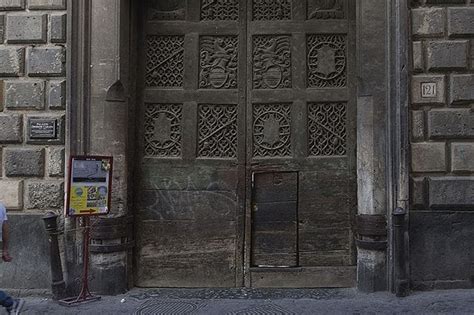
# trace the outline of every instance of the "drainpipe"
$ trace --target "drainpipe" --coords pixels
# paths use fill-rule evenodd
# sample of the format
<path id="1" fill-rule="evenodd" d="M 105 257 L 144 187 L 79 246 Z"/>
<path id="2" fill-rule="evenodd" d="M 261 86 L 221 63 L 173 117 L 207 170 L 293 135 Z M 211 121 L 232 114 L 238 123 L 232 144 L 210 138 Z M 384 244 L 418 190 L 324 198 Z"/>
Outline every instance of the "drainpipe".
<path id="1" fill-rule="evenodd" d="M 406 216 L 407 212 L 405 209 L 398 207 L 393 212 L 393 221 L 394 241 L 395 279 L 395 292 L 397 297 L 404 297 L 408 296 L 409 292 L 409 283 L 407 275 L 407 265 L 405 240 L 406 224 Z"/>
<path id="2" fill-rule="evenodd" d="M 52 283 L 51 285 L 52 289 L 53 299 L 58 300 L 65 297 L 65 283 L 63 278 L 63 274 L 58 240 L 58 230 L 57 219 L 58 215 L 53 212 L 48 212 L 42 219 L 44 220 L 45 228 L 49 236 L 50 250 L 50 261 L 51 267 Z"/>

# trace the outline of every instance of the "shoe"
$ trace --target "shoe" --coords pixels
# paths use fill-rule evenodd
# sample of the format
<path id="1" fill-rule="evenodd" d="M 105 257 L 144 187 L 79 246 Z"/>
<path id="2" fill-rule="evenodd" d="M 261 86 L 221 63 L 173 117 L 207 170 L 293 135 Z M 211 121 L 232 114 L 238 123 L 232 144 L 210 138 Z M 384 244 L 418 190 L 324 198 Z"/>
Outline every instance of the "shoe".
<path id="1" fill-rule="evenodd" d="M 13 303 L 10 307 L 7 307 L 8 314 L 16 314 L 14 315 L 20 314 L 20 312 L 25 302 L 23 299 L 15 299 L 14 298 Z"/>

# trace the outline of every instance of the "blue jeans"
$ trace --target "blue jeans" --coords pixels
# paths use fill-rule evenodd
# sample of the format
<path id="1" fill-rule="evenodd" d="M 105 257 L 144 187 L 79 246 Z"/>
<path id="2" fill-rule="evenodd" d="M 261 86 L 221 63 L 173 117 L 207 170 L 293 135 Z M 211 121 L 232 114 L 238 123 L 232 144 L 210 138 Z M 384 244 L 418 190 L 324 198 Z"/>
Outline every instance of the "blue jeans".
<path id="1" fill-rule="evenodd" d="M 0 290 L 0 305 L 7 308 L 13 305 L 13 301 L 11 297 L 6 294 L 5 292 Z"/>

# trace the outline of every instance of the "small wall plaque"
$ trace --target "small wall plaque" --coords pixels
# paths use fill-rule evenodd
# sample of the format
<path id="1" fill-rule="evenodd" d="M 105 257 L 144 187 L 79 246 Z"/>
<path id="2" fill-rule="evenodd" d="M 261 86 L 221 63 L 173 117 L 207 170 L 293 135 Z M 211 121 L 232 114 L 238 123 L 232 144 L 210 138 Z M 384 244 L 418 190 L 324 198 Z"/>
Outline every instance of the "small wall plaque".
<path id="1" fill-rule="evenodd" d="M 29 125 L 28 127 L 29 133 L 29 139 L 57 139 L 57 125 L 58 127 L 57 119 L 31 119 L 28 121 Z"/>
<path id="2" fill-rule="evenodd" d="M 424 98 L 433 98 L 437 96 L 437 87 L 436 83 L 432 82 L 424 82 L 422 83 L 421 84 L 421 97 Z"/>

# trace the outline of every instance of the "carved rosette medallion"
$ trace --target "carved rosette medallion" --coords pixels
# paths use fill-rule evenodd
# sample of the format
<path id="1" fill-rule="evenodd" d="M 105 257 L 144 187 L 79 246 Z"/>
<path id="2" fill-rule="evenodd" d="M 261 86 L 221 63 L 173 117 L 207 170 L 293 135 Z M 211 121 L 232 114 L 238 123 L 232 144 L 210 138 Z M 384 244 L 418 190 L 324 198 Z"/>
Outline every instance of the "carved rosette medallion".
<path id="1" fill-rule="evenodd" d="M 215 158 L 237 158 L 237 105 L 199 105 L 199 112 L 198 135 L 198 157 Z"/>
<path id="2" fill-rule="evenodd" d="M 343 0 L 308 0 L 307 5 L 308 19 L 344 19 L 345 15 L 344 14 L 344 4 Z"/>
<path id="3" fill-rule="evenodd" d="M 291 20 L 291 0 L 253 0 L 253 20 Z"/>
<path id="4" fill-rule="evenodd" d="M 181 125 L 182 117 L 182 104 L 149 104 L 146 106 L 145 117 L 144 135 L 145 157 L 178 157 L 181 155 L 182 145 L 182 129 Z"/>
<path id="5" fill-rule="evenodd" d="M 185 20 L 186 9 L 185 4 L 185 0 L 151 0 L 147 11 L 149 20 Z"/>
<path id="6" fill-rule="evenodd" d="M 347 137 L 346 130 L 346 103 L 313 103 L 308 105 L 308 138 L 309 154 L 312 156 L 342 156 L 346 155 L 347 149 L 347 145 L 346 141 Z"/>
<path id="7" fill-rule="evenodd" d="M 308 87 L 324 88 L 345 87 L 347 79 L 346 68 L 347 64 L 346 51 L 346 35 L 309 35 L 307 39 L 307 48 L 308 54 L 307 58 L 308 78 Z"/>
<path id="8" fill-rule="evenodd" d="M 291 156 L 291 112 L 289 104 L 259 104 L 254 105 L 253 118 L 253 153 L 254 157 L 284 157 Z"/>
<path id="9" fill-rule="evenodd" d="M 273 36 L 266 35 L 262 36 L 255 36 L 253 40 L 253 85 L 254 89 L 266 89 L 287 88 L 291 88 L 291 63 L 290 40 L 290 36 Z"/>
<path id="10" fill-rule="evenodd" d="M 200 44 L 200 75 L 199 88 L 216 89 L 232 89 L 237 88 L 238 47 L 238 36 L 202 36 Z"/>
<path id="11" fill-rule="evenodd" d="M 234 20 L 238 20 L 239 16 L 239 0 L 201 0 L 201 20 L 206 21 L 215 21 Z"/>
<path id="12" fill-rule="evenodd" d="M 165 88 L 182 87 L 183 83 L 184 61 L 184 36 L 149 36 L 147 39 L 147 46 L 145 82 L 147 87 L 160 87 Z"/>

